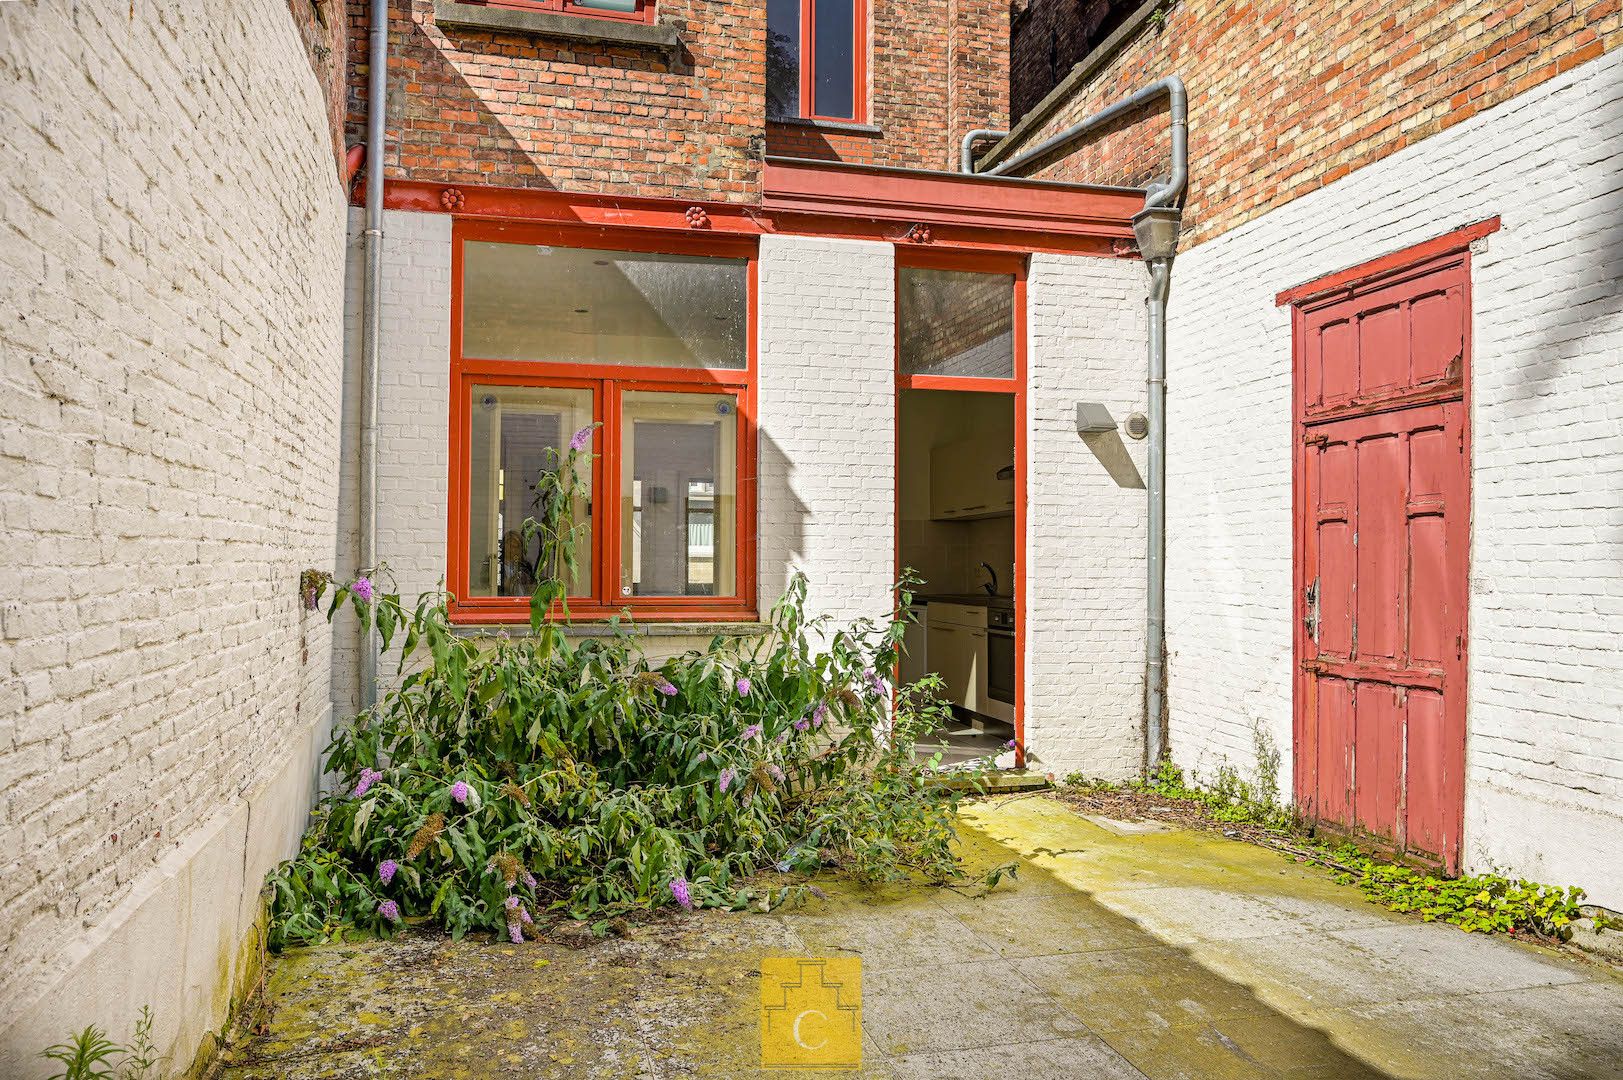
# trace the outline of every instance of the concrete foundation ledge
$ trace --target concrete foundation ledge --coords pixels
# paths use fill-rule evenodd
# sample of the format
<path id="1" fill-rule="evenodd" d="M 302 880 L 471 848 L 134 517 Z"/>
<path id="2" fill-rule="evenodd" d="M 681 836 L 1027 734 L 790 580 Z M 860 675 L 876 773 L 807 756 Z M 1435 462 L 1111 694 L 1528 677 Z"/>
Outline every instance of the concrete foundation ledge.
<path id="1" fill-rule="evenodd" d="M 53 1064 L 39 1057 L 40 1052 L 94 1023 L 116 1042 L 127 1042 L 143 1004 L 153 1010 L 153 1041 L 164 1058 L 157 1072 L 162 1078 L 199 1076 L 215 1053 L 217 1037 L 258 979 L 264 954 L 265 907 L 261 892 L 265 873 L 296 850 L 315 790 L 320 742 L 331 725 L 325 714 L 286 745 L 279 770 L 198 827 L 159 864 L 137 882 L 121 902 L 54 960 L 51 977 L 26 1000 L 6 1003 L 5 1027 L 0 1032 L 0 1075 L 12 1080 L 33 1080 L 51 1075 Z"/>

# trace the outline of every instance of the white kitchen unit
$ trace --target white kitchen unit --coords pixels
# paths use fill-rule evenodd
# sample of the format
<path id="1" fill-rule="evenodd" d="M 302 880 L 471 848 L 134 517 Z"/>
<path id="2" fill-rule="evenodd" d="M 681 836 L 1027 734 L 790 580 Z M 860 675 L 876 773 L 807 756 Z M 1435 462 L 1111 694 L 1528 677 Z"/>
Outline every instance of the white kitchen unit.
<path id="1" fill-rule="evenodd" d="M 1012 465 L 1012 447 L 1000 445 L 995 438 L 977 437 L 933 447 L 930 456 L 930 494 L 931 516 L 937 520 L 968 520 L 1013 514 L 1015 502 L 1015 486 Z"/>
<path id="2" fill-rule="evenodd" d="M 945 685 L 945 701 L 974 712 L 981 712 L 987 699 L 987 662 L 988 656 L 987 609 L 983 606 L 936 602 L 929 605 L 927 641 L 929 669 L 940 675 Z"/>

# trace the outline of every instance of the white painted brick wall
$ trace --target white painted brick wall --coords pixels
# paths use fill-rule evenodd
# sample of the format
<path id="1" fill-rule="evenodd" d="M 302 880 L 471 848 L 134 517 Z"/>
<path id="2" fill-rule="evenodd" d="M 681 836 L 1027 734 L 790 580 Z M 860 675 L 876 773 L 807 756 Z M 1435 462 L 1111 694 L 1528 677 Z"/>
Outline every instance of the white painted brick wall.
<path id="1" fill-rule="evenodd" d="M 283 0 L 156 5 L 45 2 L 0 5 L 0 533 L 0 827 L 8 840 L 0 864 L 1 1075 L 40 1074 L 39 1048 L 92 1021 L 123 1037 L 143 1001 L 156 1007 L 158 1042 L 188 1061 L 208 1026 L 216 1026 L 263 875 L 296 835 L 314 766 L 309 746 L 328 715 L 328 628 L 297 603 L 299 571 L 330 562 L 336 535 L 344 207 L 319 87 Z M 128 930 L 136 914 L 163 928 L 132 946 Z"/>
<path id="2" fill-rule="evenodd" d="M 765 235 L 761 240 L 759 278 L 760 603 L 764 613 L 782 592 L 793 569 L 806 572 L 810 580 L 809 608 L 842 620 L 888 616 L 895 559 L 895 497 L 894 248 L 888 243 Z"/>
<path id="3" fill-rule="evenodd" d="M 1497 214 L 1504 225 L 1474 260 L 1473 495 L 1466 862 L 1586 887 L 1598 902 L 1623 908 L 1623 523 L 1623 114 L 1623 54 L 1612 53 L 1180 256 L 1174 271 L 1170 325 L 1169 639 L 1172 746 L 1179 763 L 1207 771 L 1222 761 L 1251 766 L 1254 725 L 1268 732 L 1284 753 L 1283 788 L 1290 790 L 1291 666 L 1290 338 L 1288 313 L 1273 306 L 1276 291 Z"/>
<path id="4" fill-rule="evenodd" d="M 1145 568 L 1145 493 L 1141 486 L 1145 465 L 1144 444 L 1118 435 L 1083 437 L 1076 432 L 1075 407 L 1078 401 L 1104 402 L 1120 425 L 1129 413 L 1145 409 L 1145 271 L 1138 261 L 1040 254 L 1031 258 L 1027 288 L 1028 330 L 1028 504 L 1026 528 L 1026 743 L 1037 758 L 1034 767 L 1063 776 L 1073 771 L 1117 781 L 1138 775 L 1142 765 Z M 1108 471 L 1124 451 L 1132 466 Z"/>
<path id="5" fill-rule="evenodd" d="M 450 375 L 451 277 L 451 216 L 443 214 L 385 211 L 381 354 L 379 359 L 377 536 L 376 551 L 408 605 L 422 592 L 439 588 L 446 574 Z M 350 208 L 345 343 L 347 358 L 342 495 L 344 539 L 335 573 L 346 578 L 359 570 L 358 465 L 360 406 L 360 327 L 364 266 L 362 236 L 364 209 Z M 333 692 L 336 714 L 344 717 L 359 709 L 358 661 L 359 633 L 352 617 L 340 620 Z M 380 675 L 391 675 L 399 659 L 396 653 L 380 666 Z"/>

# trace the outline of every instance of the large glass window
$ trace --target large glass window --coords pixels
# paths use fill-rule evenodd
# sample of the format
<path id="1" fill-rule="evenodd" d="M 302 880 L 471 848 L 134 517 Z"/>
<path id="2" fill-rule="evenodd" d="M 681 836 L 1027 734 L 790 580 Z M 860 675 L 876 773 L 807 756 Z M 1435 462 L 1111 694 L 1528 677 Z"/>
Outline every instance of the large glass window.
<path id="1" fill-rule="evenodd" d="M 537 583 L 561 572 L 542 563 L 540 539 L 525 537 L 524 521 L 539 514 L 540 481 L 559 467 L 572 435 L 593 425 L 593 457 L 577 479 L 573 517 L 580 523 L 569 610 L 578 617 L 603 617 L 628 607 L 636 618 L 753 618 L 753 496 L 743 464 L 753 445 L 749 428 L 751 247 L 720 238 L 697 242 L 714 253 L 681 254 L 575 247 L 555 242 L 570 231 L 459 222 L 461 347 L 452 359 L 459 420 L 454 426 L 450 588 L 458 601 L 452 612 L 461 621 L 522 621 Z M 548 243 L 518 242 L 531 235 Z"/>
<path id="2" fill-rule="evenodd" d="M 523 526 L 526 519 L 541 517 L 539 486 L 543 477 L 557 472 L 572 434 L 593 423 L 593 394 L 592 390 L 480 385 L 473 384 L 469 420 L 469 538 L 468 595 L 482 597 L 529 597 L 542 577 L 553 577 L 552 568 L 540 565 L 540 537 L 525 540 Z M 590 551 L 590 470 L 585 470 L 576 488 L 580 493 L 573 508 L 575 520 L 582 524 L 578 543 L 582 551 Z M 590 558 L 582 558 L 577 568 L 570 594 L 590 595 L 592 583 Z"/>
<path id="3" fill-rule="evenodd" d="M 734 594 L 738 408 L 736 394 L 625 392 L 621 405 L 621 591 L 623 596 L 730 596 Z"/>
<path id="4" fill-rule="evenodd" d="M 470 241 L 463 246 L 463 356 L 480 358 L 604 364 L 743 369 L 746 362 L 745 259 L 707 258 L 657 253 Z"/>
<path id="5" fill-rule="evenodd" d="M 865 119 L 865 63 L 867 43 L 865 0 L 768 0 L 767 111 L 771 119 L 804 118 L 859 122 Z"/>
<path id="6" fill-rule="evenodd" d="M 899 346 L 899 374 L 988 378 L 1012 378 L 1014 374 L 1014 275 L 914 267 L 898 269 L 897 311 Z"/>

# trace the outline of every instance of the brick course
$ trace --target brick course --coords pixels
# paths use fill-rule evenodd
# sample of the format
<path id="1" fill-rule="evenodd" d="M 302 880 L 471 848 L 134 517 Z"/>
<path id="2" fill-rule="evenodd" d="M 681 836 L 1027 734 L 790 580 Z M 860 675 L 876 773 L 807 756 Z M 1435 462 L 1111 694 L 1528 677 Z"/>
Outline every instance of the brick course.
<path id="1" fill-rule="evenodd" d="M 389 178 L 740 202 L 758 201 L 759 149 L 765 126 L 765 4 L 703 0 L 659 0 L 659 18 L 678 27 L 686 53 L 674 63 L 652 48 L 571 41 L 534 35 L 435 25 L 432 0 L 396 0 L 390 6 L 390 96 L 386 158 Z M 350 140 L 364 138 L 367 67 L 366 0 L 351 0 Z"/>
<path id="2" fill-rule="evenodd" d="M 93 1020 L 122 1038 L 141 1000 L 154 1005 L 159 1045 L 185 1067 L 207 1028 L 218 1026 L 264 872 L 289 850 L 279 839 L 256 841 L 303 820 L 305 805 L 291 787 L 259 804 L 266 785 L 314 780 L 313 759 L 300 755 L 328 716 L 328 628 L 298 602 L 299 571 L 331 562 L 337 506 L 343 211 L 326 104 L 284 0 L 227 0 L 163 7 L 57 2 L 0 7 L 0 211 L 5 223 L 0 257 L 0 513 L 0 828 L 10 840 L 0 864 L 0 1000 L 7 1003 L 0 1074 L 26 1077 L 42 1069 L 38 1049 Z M 133 953 L 117 937 L 138 905 L 167 932 Z M 208 862 L 208 884 L 184 893 L 188 865 Z M 98 957 L 116 959 L 117 980 L 85 975 Z"/>
<path id="3" fill-rule="evenodd" d="M 1140 775 L 1143 755 L 1144 602 L 1146 537 L 1142 483 L 1134 486 L 1131 473 L 1143 476 L 1145 444 L 1114 435 L 1079 437 L 1074 424 L 1077 401 L 1102 401 L 1119 421 L 1144 408 L 1145 271 L 1139 261 L 1038 254 L 1031 257 L 1027 288 L 1027 497 L 1025 585 L 1026 742 L 1037 758 L 1032 767 L 1062 777 L 1072 771 L 1118 781 Z"/>
<path id="4" fill-rule="evenodd" d="M 1293 4 L 1278 0 L 1182 0 L 1168 8 L 1163 26 L 1151 22 L 1079 91 L 1010 142 L 1011 151 L 1032 144 L 1168 73 L 1181 74 L 1190 89 L 1190 154 L 1198 166 L 1192 170 L 1183 243 L 1184 250 L 1459 123 L 1623 43 L 1619 0 L 1531 0 L 1505 5 L 1459 0 Z M 1081 146 L 1053 164 L 1022 173 L 1051 179 L 1140 185 L 1168 170 L 1163 106 L 1126 119 L 1103 138 Z"/>
<path id="5" fill-rule="evenodd" d="M 1289 310 L 1274 306 L 1276 292 L 1499 214 L 1504 224 L 1473 257 L 1472 490 L 1465 854 L 1468 869 L 1498 868 L 1550 882 L 1582 885 L 1596 903 L 1623 908 L 1623 661 L 1615 643 L 1623 633 L 1623 543 L 1617 493 L 1623 486 L 1623 368 L 1623 190 L 1623 54 L 1611 53 L 1178 256 L 1169 313 L 1168 639 L 1171 746 L 1176 761 L 1207 776 L 1222 762 L 1254 772 L 1258 729 L 1283 753 L 1282 790 L 1290 792 L 1292 691 L 1291 347 Z"/>

